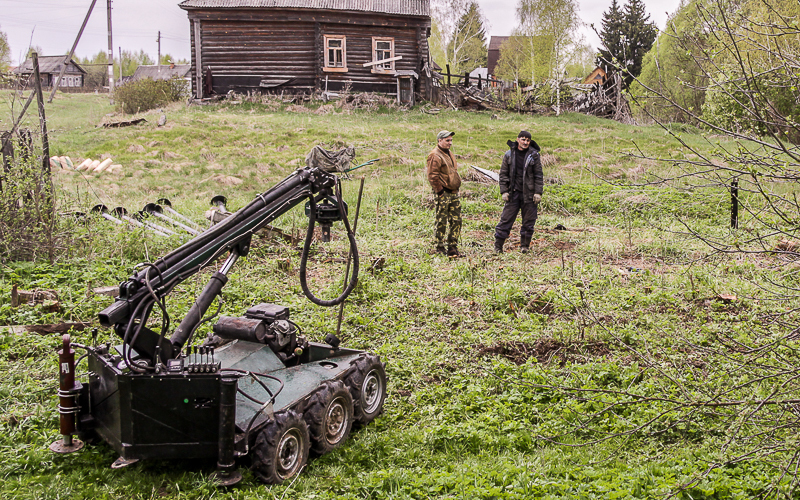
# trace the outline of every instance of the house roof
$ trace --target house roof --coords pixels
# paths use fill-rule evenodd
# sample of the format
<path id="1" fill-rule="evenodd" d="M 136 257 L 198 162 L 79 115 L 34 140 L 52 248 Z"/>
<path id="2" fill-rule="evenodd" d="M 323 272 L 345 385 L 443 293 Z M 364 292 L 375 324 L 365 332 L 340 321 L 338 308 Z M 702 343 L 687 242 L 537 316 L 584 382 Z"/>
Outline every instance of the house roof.
<path id="1" fill-rule="evenodd" d="M 165 80 L 175 76 L 181 78 L 187 77 L 191 71 L 191 64 L 177 64 L 173 65 L 139 65 L 132 77 L 133 81 L 144 78 L 150 78 L 154 80 L 164 79 Z"/>
<path id="2" fill-rule="evenodd" d="M 184 10 L 193 9 L 209 8 L 218 9 L 253 8 L 280 8 L 326 10 L 378 12 L 377 13 L 417 16 L 430 16 L 430 0 L 184 0 L 178 6 Z"/>
<path id="3" fill-rule="evenodd" d="M 59 73 L 61 70 L 65 56 L 63 55 L 56 56 L 39 56 L 38 60 L 40 73 Z M 33 72 L 33 66 L 32 59 L 28 58 L 24 63 L 14 70 L 14 73 L 19 74 L 25 74 Z M 81 73 L 86 74 L 86 71 L 72 59 L 71 64 L 75 66 Z"/>
<path id="4" fill-rule="evenodd" d="M 489 43 L 488 50 L 499 50 L 502 44 L 510 38 L 510 36 L 491 36 Z"/>
<path id="5" fill-rule="evenodd" d="M 602 68 L 598 66 L 584 79 L 582 83 L 585 84 L 594 83 L 595 81 L 599 81 L 602 83 L 605 79 L 606 75 L 606 71 Z"/>

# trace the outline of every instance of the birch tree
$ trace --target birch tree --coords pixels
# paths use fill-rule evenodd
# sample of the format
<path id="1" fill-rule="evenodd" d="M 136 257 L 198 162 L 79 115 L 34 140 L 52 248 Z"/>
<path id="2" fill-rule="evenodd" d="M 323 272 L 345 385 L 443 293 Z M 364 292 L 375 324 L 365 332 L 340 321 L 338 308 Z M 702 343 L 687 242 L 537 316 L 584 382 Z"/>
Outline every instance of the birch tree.
<path id="1" fill-rule="evenodd" d="M 530 37 L 529 45 L 534 46 L 532 40 L 538 36 L 544 36 L 548 38 L 549 63 L 546 69 L 548 78 L 560 80 L 563 74 L 569 54 L 574 45 L 576 33 L 581 24 L 578 12 L 578 5 L 576 0 L 520 0 L 517 9 L 517 14 L 521 32 L 526 36 Z M 536 56 L 532 52 L 530 55 L 532 62 Z M 531 68 L 533 81 L 535 70 Z"/>
<path id="2" fill-rule="evenodd" d="M 0 30 L 0 73 L 7 72 L 11 62 L 11 50 L 6 33 Z"/>
<path id="3" fill-rule="evenodd" d="M 486 37 L 485 33 L 489 23 L 475 0 L 431 0 L 431 12 L 436 29 L 432 29 L 431 40 L 431 54 L 443 54 L 445 60 L 438 62 L 451 65 L 451 70 L 456 73 L 473 69 L 485 60 L 486 48 Z"/>

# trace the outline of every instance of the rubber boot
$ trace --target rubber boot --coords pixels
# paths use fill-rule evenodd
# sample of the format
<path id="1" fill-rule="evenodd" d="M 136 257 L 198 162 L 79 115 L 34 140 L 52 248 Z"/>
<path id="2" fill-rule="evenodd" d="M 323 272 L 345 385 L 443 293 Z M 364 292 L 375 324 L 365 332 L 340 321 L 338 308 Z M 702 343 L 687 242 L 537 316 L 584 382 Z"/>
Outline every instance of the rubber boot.
<path id="1" fill-rule="evenodd" d="M 494 252 L 498 254 L 503 252 L 503 247 L 505 240 L 505 239 L 496 238 L 495 241 L 494 248 Z"/>
<path id="2" fill-rule="evenodd" d="M 528 237 L 521 237 L 520 244 L 520 252 L 524 254 L 529 252 L 529 249 L 531 240 L 531 236 L 526 236 Z"/>

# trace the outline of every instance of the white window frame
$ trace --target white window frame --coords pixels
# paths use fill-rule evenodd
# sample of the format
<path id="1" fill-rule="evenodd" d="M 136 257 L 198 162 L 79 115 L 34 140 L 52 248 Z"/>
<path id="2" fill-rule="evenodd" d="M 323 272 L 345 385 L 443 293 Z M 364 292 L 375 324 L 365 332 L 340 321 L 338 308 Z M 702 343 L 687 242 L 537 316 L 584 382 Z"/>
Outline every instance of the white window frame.
<path id="1" fill-rule="evenodd" d="M 395 56 L 395 45 L 393 37 L 372 37 L 372 61 L 375 62 L 379 60 L 394 58 Z M 390 74 L 395 72 L 395 61 L 391 61 L 387 63 L 374 64 L 371 69 L 371 73 Z M 378 42 L 390 42 L 390 48 L 388 52 L 388 57 L 378 58 Z"/>
<path id="2" fill-rule="evenodd" d="M 323 49 L 324 53 L 324 59 L 323 72 L 339 72 L 344 73 L 348 71 L 347 65 L 346 44 L 346 36 L 342 35 L 323 35 L 324 39 L 324 45 Z M 328 43 L 333 40 L 341 41 L 342 65 L 341 67 L 332 65 L 330 57 L 330 51 L 340 49 L 338 48 L 331 48 Z"/>

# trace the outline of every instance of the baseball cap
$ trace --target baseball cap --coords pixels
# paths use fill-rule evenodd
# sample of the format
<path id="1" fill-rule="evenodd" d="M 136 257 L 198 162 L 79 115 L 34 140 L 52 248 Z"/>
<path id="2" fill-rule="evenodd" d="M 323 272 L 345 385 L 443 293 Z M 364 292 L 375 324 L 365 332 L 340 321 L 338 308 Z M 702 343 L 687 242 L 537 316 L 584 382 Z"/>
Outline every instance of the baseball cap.
<path id="1" fill-rule="evenodd" d="M 455 135 L 455 132 L 453 132 L 446 130 L 441 130 L 437 135 L 437 140 L 441 140 Z"/>

